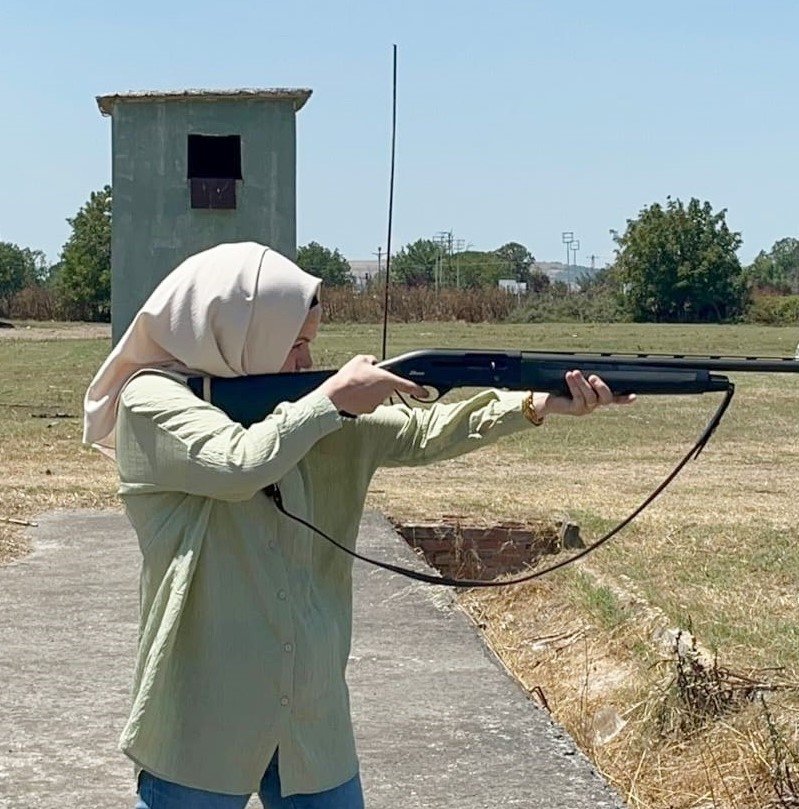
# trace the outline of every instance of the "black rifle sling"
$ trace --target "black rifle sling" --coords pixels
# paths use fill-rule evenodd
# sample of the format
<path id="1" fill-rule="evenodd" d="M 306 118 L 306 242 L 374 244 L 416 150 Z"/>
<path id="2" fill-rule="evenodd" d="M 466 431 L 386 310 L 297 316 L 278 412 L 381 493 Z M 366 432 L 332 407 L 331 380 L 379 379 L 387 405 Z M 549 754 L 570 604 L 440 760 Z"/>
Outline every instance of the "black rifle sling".
<path id="1" fill-rule="evenodd" d="M 699 455 L 712 436 L 722 419 L 733 398 L 735 389 L 734 384 L 729 383 L 723 399 L 697 441 L 667 476 L 655 489 L 635 510 L 616 526 L 601 537 L 573 556 L 544 568 L 522 576 L 500 581 L 488 581 L 456 578 L 428 574 L 367 557 L 349 549 L 310 523 L 286 510 L 278 486 L 273 484 L 263 489 L 264 493 L 274 502 L 277 509 L 284 515 L 308 528 L 351 556 L 375 566 L 421 582 L 442 586 L 475 588 L 495 587 L 519 584 L 533 580 L 553 571 L 564 567 L 584 557 L 604 544 L 634 520 L 647 506 L 651 504 L 676 477 L 687 463 Z"/>

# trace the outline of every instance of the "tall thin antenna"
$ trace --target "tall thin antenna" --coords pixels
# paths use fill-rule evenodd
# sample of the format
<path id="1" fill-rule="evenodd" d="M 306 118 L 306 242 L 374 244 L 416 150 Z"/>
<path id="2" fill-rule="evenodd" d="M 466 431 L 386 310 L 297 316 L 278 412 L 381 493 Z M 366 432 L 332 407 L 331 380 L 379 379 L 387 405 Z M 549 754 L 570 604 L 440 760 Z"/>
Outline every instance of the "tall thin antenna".
<path id="1" fill-rule="evenodd" d="M 383 331 L 382 340 L 382 360 L 386 360 L 387 340 L 387 329 L 389 305 L 389 295 L 392 228 L 395 164 L 397 82 L 397 45 L 393 44 L 393 83 L 392 106 L 392 128 L 391 151 L 390 180 L 388 218 L 387 246 L 386 253 L 385 286 Z"/>

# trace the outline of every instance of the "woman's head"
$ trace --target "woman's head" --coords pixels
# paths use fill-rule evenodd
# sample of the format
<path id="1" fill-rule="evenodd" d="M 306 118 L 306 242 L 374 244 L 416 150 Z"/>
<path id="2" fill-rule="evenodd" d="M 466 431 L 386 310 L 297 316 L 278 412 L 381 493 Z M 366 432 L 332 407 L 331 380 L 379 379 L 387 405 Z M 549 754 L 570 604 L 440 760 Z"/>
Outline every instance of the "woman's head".
<path id="1" fill-rule="evenodd" d="M 321 308 L 318 303 L 318 299 L 315 295 L 304 323 L 292 346 L 290 351 L 280 370 L 282 372 L 294 372 L 308 370 L 314 366 L 310 348 L 312 342 L 316 338 L 321 320 Z"/>
<path id="2" fill-rule="evenodd" d="M 319 306 L 310 306 L 319 293 L 320 281 L 283 256 L 263 245 L 249 242 L 219 245 L 188 258 L 165 278 L 146 301 L 91 383 L 85 398 L 84 441 L 95 444 L 112 433 L 119 394 L 132 375 L 145 368 L 157 368 L 185 373 L 192 372 L 228 377 L 277 372 L 293 364 L 298 371 L 310 361 L 308 346 L 318 327 Z"/>
<path id="3" fill-rule="evenodd" d="M 235 376 L 278 372 L 286 361 L 307 319 L 313 299 L 318 297 L 320 282 L 279 253 L 253 242 L 219 245 L 187 259 L 160 284 L 134 320 L 131 329 L 135 331 L 137 319 L 172 359 L 189 369 L 218 376 Z"/>

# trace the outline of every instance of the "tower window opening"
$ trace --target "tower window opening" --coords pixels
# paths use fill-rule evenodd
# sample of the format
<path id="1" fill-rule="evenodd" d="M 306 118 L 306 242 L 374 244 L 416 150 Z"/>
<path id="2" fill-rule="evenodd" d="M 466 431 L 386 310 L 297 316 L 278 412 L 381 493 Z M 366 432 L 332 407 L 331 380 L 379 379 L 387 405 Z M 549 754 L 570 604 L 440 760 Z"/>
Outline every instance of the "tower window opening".
<path id="1" fill-rule="evenodd" d="M 241 163 L 241 139 L 239 135 L 217 136 L 190 134 L 188 138 L 188 148 L 187 173 L 190 186 L 191 208 L 236 209 L 236 180 L 242 180 Z"/>

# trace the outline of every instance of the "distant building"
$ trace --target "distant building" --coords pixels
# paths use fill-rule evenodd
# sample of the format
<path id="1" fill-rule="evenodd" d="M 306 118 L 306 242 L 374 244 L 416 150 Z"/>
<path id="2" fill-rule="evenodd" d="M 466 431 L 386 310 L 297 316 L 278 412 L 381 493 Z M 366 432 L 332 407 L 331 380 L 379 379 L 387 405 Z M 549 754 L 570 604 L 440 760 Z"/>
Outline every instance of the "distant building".
<path id="1" fill-rule="evenodd" d="M 352 274 L 355 279 L 355 284 L 359 289 L 363 289 L 370 281 L 376 279 L 380 272 L 385 266 L 379 266 L 377 261 L 363 260 L 353 260 L 348 262 L 351 269 Z"/>
<path id="2" fill-rule="evenodd" d="M 509 293 L 520 295 L 526 294 L 527 290 L 527 282 L 520 282 L 513 279 L 499 279 L 498 284 L 499 288 Z"/>

